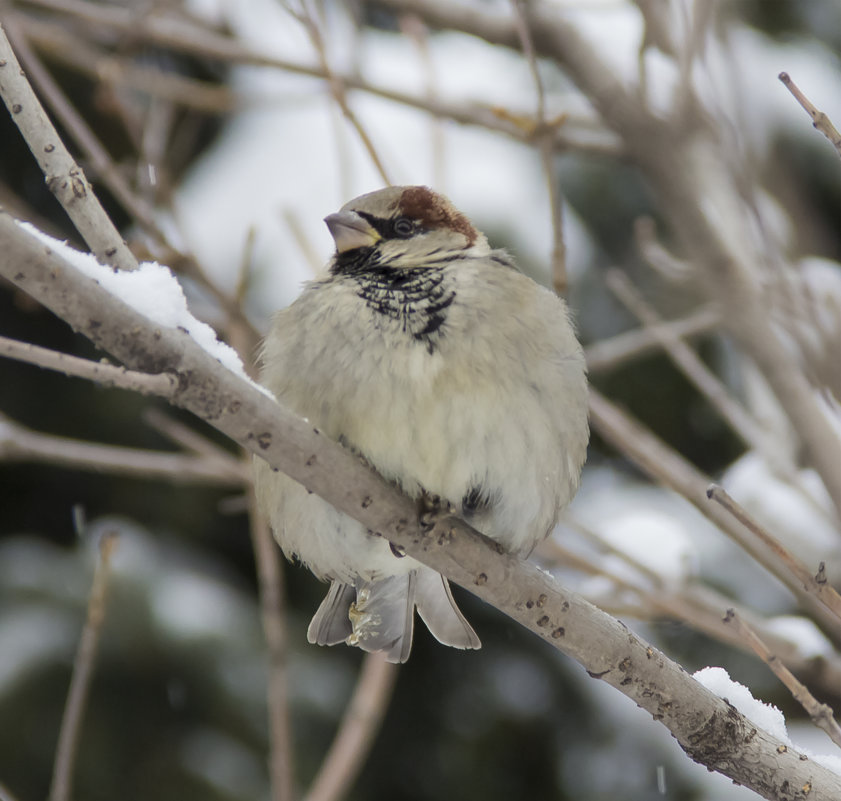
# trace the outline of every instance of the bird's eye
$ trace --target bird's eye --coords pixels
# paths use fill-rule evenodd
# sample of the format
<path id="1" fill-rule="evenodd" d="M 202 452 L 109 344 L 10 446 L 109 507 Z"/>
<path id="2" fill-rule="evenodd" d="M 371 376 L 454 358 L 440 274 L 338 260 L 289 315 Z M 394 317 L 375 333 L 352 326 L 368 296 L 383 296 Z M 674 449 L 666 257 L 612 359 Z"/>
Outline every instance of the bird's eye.
<path id="1" fill-rule="evenodd" d="M 409 238 L 414 232 L 414 224 L 409 218 L 403 217 L 398 217 L 393 224 L 393 230 L 395 235 L 402 238 Z"/>

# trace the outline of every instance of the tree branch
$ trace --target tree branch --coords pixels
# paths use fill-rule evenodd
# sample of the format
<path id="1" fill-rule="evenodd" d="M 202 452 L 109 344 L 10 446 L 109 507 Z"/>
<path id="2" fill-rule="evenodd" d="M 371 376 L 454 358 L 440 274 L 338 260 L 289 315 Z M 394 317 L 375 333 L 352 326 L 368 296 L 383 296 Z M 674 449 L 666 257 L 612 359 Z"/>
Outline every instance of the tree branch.
<path id="1" fill-rule="evenodd" d="M 661 336 L 680 338 L 696 337 L 714 333 L 721 323 L 718 312 L 711 307 L 704 307 L 682 318 L 665 321 L 641 328 L 635 329 L 593 343 L 584 348 L 589 374 L 608 371 L 624 365 L 631 360 L 643 357 L 660 348 Z"/>
<path id="2" fill-rule="evenodd" d="M 381 654 L 366 654 L 353 695 L 346 709 L 335 738 L 306 796 L 303 801 L 339 801 L 348 791 L 362 765 L 385 714 L 397 674 L 397 666 L 386 661 Z"/>
<path id="3" fill-rule="evenodd" d="M 822 562 L 816 576 L 793 554 L 784 547 L 774 536 L 752 518 L 743 507 L 739 504 L 719 485 L 711 484 L 707 490 L 707 497 L 719 504 L 731 514 L 768 549 L 773 552 L 807 591 L 815 595 L 828 609 L 832 611 L 841 623 L 841 595 L 827 582 Z"/>
<path id="4" fill-rule="evenodd" d="M 0 462 L 38 463 L 89 471 L 116 474 L 148 479 L 163 479 L 177 484 L 198 483 L 228 487 L 241 487 L 250 481 L 249 471 L 233 457 L 221 454 L 196 456 L 180 453 L 169 453 L 94 443 L 33 431 L 0 415 Z"/>
<path id="5" fill-rule="evenodd" d="M 87 609 L 87 615 L 75 658 L 67 700 L 61 724 L 54 768 L 48 801 L 67 801 L 71 798 L 73 771 L 83 713 L 93 672 L 99 637 L 105 616 L 105 605 L 110 558 L 117 541 L 116 533 L 106 533 L 99 544 L 100 557 L 96 566 Z"/>
<path id="6" fill-rule="evenodd" d="M 424 528 L 419 525 L 415 504 L 353 455 L 216 361 L 182 330 L 158 327 L 47 249 L 5 214 L 0 214 L 0 272 L 91 340 L 136 370 L 173 373 L 179 383 L 172 402 L 189 410 L 376 533 L 387 537 L 412 556 L 490 603 L 581 664 L 592 675 L 619 689 L 667 726 L 690 757 L 746 785 L 767 799 L 783 798 L 781 786 L 811 786 L 810 801 L 828 801 L 841 795 L 841 778 L 758 729 L 731 706 L 692 679 L 681 667 L 628 630 L 626 626 L 562 587 L 542 569 L 503 552 L 457 517 L 441 515 Z"/>
<path id="7" fill-rule="evenodd" d="M 70 155 L 36 96 L 15 55 L 0 22 L 0 93 L 13 119 L 21 130 L 46 179 L 47 186 L 59 201 L 99 261 L 126 270 L 136 269 L 137 262 L 94 194 L 83 172 Z"/>
<path id="8" fill-rule="evenodd" d="M 803 707 L 815 725 L 825 731 L 835 744 L 841 747 L 841 727 L 835 719 L 832 708 L 825 704 L 819 703 L 804 684 L 798 681 L 792 673 L 768 647 L 746 622 L 732 608 L 727 610 L 723 621 L 735 628 L 738 636 L 746 641 L 748 645 L 768 666 Z"/>
<path id="9" fill-rule="evenodd" d="M 174 380 L 171 375 L 161 374 L 149 374 L 131 370 L 104 362 L 96 362 L 27 343 L 0 336 L 0 357 L 5 357 L 72 376 L 88 379 L 104 386 L 132 390 L 145 395 L 154 395 L 166 398 L 170 397 L 174 388 Z"/>
<path id="10" fill-rule="evenodd" d="M 248 489 L 248 508 L 250 529 L 257 570 L 260 595 L 261 618 L 269 660 L 268 683 L 268 701 L 269 727 L 271 746 L 269 752 L 269 769 L 271 781 L 272 801 L 292 801 L 294 782 L 293 744 L 289 713 L 289 696 L 287 682 L 287 629 L 286 625 L 284 576 L 279 554 L 267 522 L 259 512 L 252 483 Z"/>

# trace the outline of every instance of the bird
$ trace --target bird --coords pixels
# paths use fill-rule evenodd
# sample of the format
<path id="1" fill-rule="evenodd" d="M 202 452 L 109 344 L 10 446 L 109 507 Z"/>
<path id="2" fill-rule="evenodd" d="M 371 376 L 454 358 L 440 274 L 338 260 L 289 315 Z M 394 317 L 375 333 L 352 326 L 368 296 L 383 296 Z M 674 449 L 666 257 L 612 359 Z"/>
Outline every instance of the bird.
<path id="1" fill-rule="evenodd" d="M 446 197 L 425 186 L 392 186 L 358 196 L 324 219 L 336 246 L 325 272 L 306 284 L 294 302 L 276 313 L 260 351 L 260 381 L 285 406 L 358 455 L 414 499 L 433 498 L 452 506 L 466 521 L 509 553 L 525 556 L 552 531 L 578 487 L 589 439 L 586 366 L 568 309 L 563 299 L 520 272 L 508 252 L 491 248 L 486 237 Z M 255 458 L 255 486 L 258 501 L 286 557 L 299 561 L 331 586 L 307 630 L 308 642 L 321 645 L 348 643 L 398 664 L 409 659 L 416 611 L 439 643 L 461 649 L 480 649 L 480 639 L 457 606 L 446 578 L 378 536 L 263 460 Z"/>

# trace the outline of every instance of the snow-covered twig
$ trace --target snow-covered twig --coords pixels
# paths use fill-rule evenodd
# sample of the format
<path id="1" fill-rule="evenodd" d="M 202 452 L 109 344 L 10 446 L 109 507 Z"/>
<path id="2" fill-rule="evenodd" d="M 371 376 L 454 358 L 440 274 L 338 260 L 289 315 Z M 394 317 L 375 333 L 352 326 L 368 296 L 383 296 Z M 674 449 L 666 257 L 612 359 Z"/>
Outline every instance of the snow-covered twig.
<path id="1" fill-rule="evenodd" d="M 56 115 L 90 161 L 91 167 L 141 228 L 154 238 L 162 255 L 171 263 L 177 263 L 181 272 L 195 278 L 208 290 L 232 318 L 248 330 L 253 345 L 257 339 L 257 334 L 238 306 L 209 277 L 194 259 L 175 248 L 158 225 L 154 211 L 130 186 L 96 135 L 81 117 L 28 45 L 24 36 L 15 35 L 15 44 L 33 79 Z M 103 210 L 93 212 L 98 203 L 81 169 L 67 152 L 43 109 L 38 104 L 38 115 L 12 115 L 47 178 L 48 185 L 62 204 L 79 232 L 100 260 L 122 269 L 135 269 L 138 263 Z M 62 191 L 58 193 L 39 153 L 45 132 L 50 132 L 50 143 L 44 145 L 44 151 L 54 156 L 62 150 L 62 163 L 70 177 L 79 176 L 87 188 L 77 181 L 69 195 L 65 180 L 56 184 Z M 122 259 L 119 263 L 102 258 L 95 245 L 102 236 L 119 239 L 125 251 L 120 250 L 114 257 Z M 30 94 L 32 101 L 38 103 L 25 75 L 14 82 L 14 93 Z M 96 219 L 89 221 L 85 215 L 71 213 L 68 203 L 74 208 L 85 197 L 85 208 L 90 207 Z M 16 15 L 7 15 L 5 24 L 10 34 L 17 31 Z M 0 62 L 4 46 L 15 57 L 0 27 Z M 0 69 L 0 91 L 9 106 L 3 86 L 4 72 Z"/>
<path id="2" fill-rule="evenodd" d="M 789 690 L 794 698 L 801 704 L 816 726 L 824 730 L 837 746 L 841 747 L 841 727 L 835 719 L 833 711 L 828 705 L 818 702 L 807 688 L 803 685 L 768 647 L 746 622 L 731 607 L 725 614 L 724 621 L 735 628 L 738 634 L 774 673 Z"/>

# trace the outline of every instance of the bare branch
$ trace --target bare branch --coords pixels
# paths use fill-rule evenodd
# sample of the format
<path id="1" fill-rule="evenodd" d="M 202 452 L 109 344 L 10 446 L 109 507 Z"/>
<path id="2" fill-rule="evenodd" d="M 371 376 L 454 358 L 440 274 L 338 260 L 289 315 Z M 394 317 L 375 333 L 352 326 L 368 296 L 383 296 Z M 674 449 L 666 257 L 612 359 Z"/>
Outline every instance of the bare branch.
<path id="1" fill-rule="evenodd" d="M 22 36 L 17 35 L 16 45 L 38 85 L 53 110 L 90 160 L 95 171 L 137 223 L 159 243 L 165 257 L 178 264 L 182 272 L 195 278 L 207 289 L 234 320 L 246 328 L 253 342 L 257 340 L 257 333 L 242 311 L 207 275 L 195 260 L 174 248 L 158 225 L 152 208 L 133 191 L 98 138 L 68 100 Z M 61 143 L 45 112 L 39 103 L 37 117 L 21 115 L 15 121 L 47 178 L 47 184 L 65 208 L 80 233 L 99 260 L 122 269 L 136 269 L 137 261 L 120 238 L 124 251 L 118 251 L 120 262 L 104 260 L 95 245 L 104 238 L 120 236 L 94 196 L 85 176 Z M 60 156 L 69 176 L 81 176 L 70 189 L 66 181 L 53 185 L 48 162 Z M 21 70 L 21 76 L 8 91 L 27 95 L 27 102 L 38 102 Z M 95 219 L 71 214 L 68 203 L 75 208 L 84 197 L 84 208 L 97 209 Z M 6 49 L 13 59 L 14 55 L 0 25 L 0 68 Z M 7 15 L 5 24 L 11 34 L 16 31 L 14 15 Z M 4 69 L 0 69 L 0 92 L 11 110 L 3 84 Z M 40 154 L 42 143 L 50 131 L 49 142 L 43 145 L 44 152 L 50 154 L 50 160 Z M 26 84 L 28 92 L 19 87 L 19 83 Z"/>
<path id="2" fill-rule="evenodd" d="M 768 437 L 753 417 L 732 396 L 727 388 L 688 345 L 668 329 L 658 326 L 662 321 L 658 313 L 635 288 L 626 274 L 615 268 L 606 273 L 605 281 L 607 286 L 631 313 L 650 331 L 673 362 L 729 425 L 731 429 L 748 447 L 756 449 L 760 452 L 774 455 L 774 450 L 768 446 Z"/>
<path id="3" fill-rule="evenodd" d="M 70 801 L 74 766 L 82 720 L 94 667 L 100 634 L 105 615 L 105 606 L 111 555 L 117 542 L 117 534 L 112 532 L 104 535 L 99 543 L 100 557 L 96 567 L 88 603 L 87 616 L 77 650 L 66 704 L 59 734 L 56 756 L 49 796 L 49 801 Z"/>
<path id="4" fill-rule="evenodd" d="M 248 489 L 248 508 L 252 545 L 255 557 L 259 587 L 262 624 L 269 658 L 268 683 L 267 692 L 270 736 L 269 769 L 271 783 L 272 801 L 293 801 L 294 767 L 287 681 L 287 638 L 284 577 L 279 552 L 267 523 L 258 510 L 252 483 Z"/>
<path id="5" fill-rule="evenodd" d="M 704 307 L 683 318 L 663 322 L 622 333 L 610 338 L 595 342 L 585 348 L 585 354 L 589 373 L 606 372 L 621 366 L 632 360 L 643 357 L 660 348 L 660 335 L 682 338 L 701 336 L 714 332 L 720 324 L 719 312 L 710 307 Z"/>
<path id="6" fill-rule="evenodd" d="M 541 160 L 549 198 L 550 216 L 553 234 L 553 244 L 550 261 L 551 272 L 554 291 L 562 297 L 567 293 L 566 249 L 563 232 L 563 206 L 554 170 L 552 135 L 552 129 L 547 123 L 545 91 L 540 74 L 530 29 L 528 14 L 528 3 L 524 0 L 511 0 L 514 12 L 514 23 L 531 72 L 537 95 L 536 124 L 534 137 Z"/>
<path id="7" fill-rule="evenodd" d="M 48 188 L 57 198 L 99 261 L 126 270 L 137 269 L 137 262 L 94 194 L 86 177 L 67 150 L 33 91 L 11 47 L 2 23 L 0 23 L 0 93 L 13 119 L 20 130 L 45 176 Z"/>
<path id="8" fill-rule="evenodd" d="M 841 135 L 826 114 L 816 108 L 791 78 L 787 72 L 781 72 L 778 77 L 799 103 L 807 112 L 813 120 L 813 126 L 827 138 L 834 147 L 839 156 L 841 156 Z"/>
<path id="9" fill-rule="evenodd" d="M 338 801 L 348 793 L 356 776 L 361 768 L 384 717 L 397 675 L 397 666 L 387 662 L 381 654 L 366 654 L 354 692 L 344 714 L 335 738 L 306 796 L 303 801 Z"/>
<path id="10" fill-rule="evenodd" d="M 787 567 L 790 572 L 805 589 L 819 599 L 841 621 L 841 596 L 826 580 L 823 562 L 820 566 L 817 575 L 813 575 L 805 565 L 762 526 L 754 520 L 742 506 L 736 502 L 720 485 L 712 484 L 707 488 L 707 497 L 715 501 L 731 514 Z"/>
<path id="11" fill-rule="evenodd" d="M 39 463 L 82 470 L 107 473 L 145 479 L 160 479 L 177 484 L 192 483 L 238 487 L 250 481 L 250 471 L 232 457 L 219 455 L 198 457 L 183 454 L 158 452 L 82 441 L 33 431 L 0 415 L 0 462 Z"/>
<path id="12" fill-rule="evenodd" d="M 72 376 L 88 379 L 104 386 L 113 387 L 135 391 L 145 395 L 154 395 L 166 398 L 171 397 L 174 389 L 174 379 L 171 375 L 142 373 L 104 362 L 97 362 L 0 336 L 0 357 L 6 357 Z"/>
<path id="13" fill-rule="evenodd" d="M 837 628 L 837 619 L 827 611 L 814 595 L 806 591 L 774 553 L 763 547 L 757 548 L 755 539 L 744 525 L 723 509 L 709 505 L 706 494 L 710 479 L 633 418 L 591 387 L 590 394 L 590 413 L 592 425 L 605 440 L 613 445 L 654 481 L 675 491 L 684 497 L 767 570 L 781 581 L 820 624 L 831 631 Z"/>
<path id="14" fill-rule="evenodd" d="M 748 786 L 767 799 L 778 798 L 783 782 L 799 787 L 810 784 L 812 801 L 828 801 L 841 795 L 841 778 L 754 726 L 722 699 L 709 692 L 666 656 L 630 632 L 626 626 L 565 589 L 544 571 L 514 556 L 502 552 L 462 520 L 446 515 L 434 517 L 422 528 L 418 520 L 415 503 L 350 453 L 233 373 L 226 370 L 183 331 L 156 326 L 43 246 L 0 212 L 0 241 L 5 242 L 0 272 L 98 344 L 134 368 L 147 369 L 152 362 L 180 377 L 174 403 L 190 410 L 372 531 L 386 536 L 416 559 L 487 601 L 584 666 L 591 673 L 627 695 L 667 726 L 690 757 Z M 127 327 L 134 333 L 129 342 L 123 335 Z"/>
<path id="15" fill-rule="evenodd" d="M 324 72 L 323 68 L 271 56 L 243 45 L 233 38 L 157 11 L 145 14 L 140 19 L 131 9 L 76 0 L 65 3 L 52 0 L 28 0 L 32 4 L 73 16 L 97 26 L 126 33 L 154 44 L 226 62 L 271 67 L 292 73 L 326 80 L 330 78 L 348 90 L 360 90 L 388 100 L 424 111 L 436 117 L 492 130 L 523 142 L 530 143 L 537 127 L 536 121 L 500 108 L 416 96 L 375 85 L 355 75 Z M 572 150 L 599 155 L 622 156 L 619 139 L 595 120 L 565 117 L 562 124 L 551 123 L 553 147 L 558 151 Z"/>
<path id="16" fill-rule="evenodd" d="M 300 13 L 290 9 L 290 13 L 301 23 L 307 32 L 318 56 L 322 72 L 327 82 L 330 93 L 344 117 L 355 130 L 386 186 L 392 183 L 370 135 L 348 103 L 344 83 L 335 78 L 330 65 L 323 33 L 318 23 L 308 9 Z"/>
<path id="17" fill-rule="evenodd" d="M 105 85 L 123 87 L 145 93 L 152 97 L 169 100 L 182 106 L 216 114 L 230 112 L 242 104 L 242 99 L 231 89 L 159 69 L 132 64 L 124 58 L 116 57 L 87 45 L 81 38 L 68 32 L 67 28 L 25 15 L 15 15 L 15 20 L 30 41 L 40 50 L 48 52 L 51 58 Z"/>
<path id="18" fill-rule="evenodd" d="M 738 634 L 774 673 L 789 690 L 794 698 L 801 704 L 816 726 L 824 730 L 837 745 L 841 748 L 841 727 L 835 719 L 831 707 L 817 701 L 805 685 L 798 681 L 788 668 L 770 650 L 762 640 L 742 618 L 732 609 L 728 609 L 723 621 L 734 627 Z"/>
<path id="19" fill-rule="evenodd" d="M 733 599 L 697 581 L 689 580 L 676 587 L 668 586 L 661 576 L 657 575 L 622 551 L 611 547 L 600 538 L 596 532 L 590 532 L 596 539 L 602 551 L 608 550 L 638 572 L 639 580 L 612 571 L 606 568 L 604 559 L 585 556 L 561 544 L 557 538 L 549 538 L 538 545 L 537 554 L 541 562 L 551 568 L 556 565 L 607 578 L 620 592 L 616 602 L 601 595 L 596 601 L 600 607 L 614 614 L 629 614 L 638 619 L 658 619 L 664 616 L 683 622 L 714 639 L 746 652 L 752 652 L 748 643 L 726 624 L 722 617 L 723 611 L 733 606 Z M 746 610 L 740 613 L 780 657 L 785 660 L 798 672 L 813 674 L 813 681 L 828 693 L 834 693 L 841 682 L 841 660 L 837 655 L 815 658 L 803 654 L 792 640 L 773 631 L 765 619 Z M 630 594 L 639 600 L 631 610 L 625 597 Z"/>

